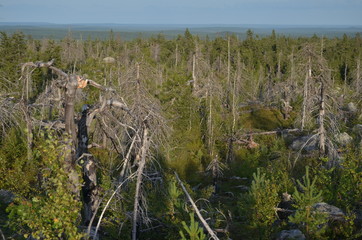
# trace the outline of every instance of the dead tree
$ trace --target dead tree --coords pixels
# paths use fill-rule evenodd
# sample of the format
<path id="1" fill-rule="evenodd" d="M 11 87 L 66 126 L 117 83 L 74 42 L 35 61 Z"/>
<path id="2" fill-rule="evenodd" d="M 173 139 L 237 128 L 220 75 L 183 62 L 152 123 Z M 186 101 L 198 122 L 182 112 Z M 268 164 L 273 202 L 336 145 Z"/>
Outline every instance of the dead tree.
<path id="1" fill-rule="evenodd" d="M 335 158 L 335 148 L 333 138 L 339 132 L 337 122 L 338 115 L 336 114 L 339 104 L 335 99 L 334 92 L 330 91 L 332 87 L 331 71 L 328 66 L 326 59 L 320 54 L 318 54 L 313 45 L 305 45 L 298 54 L 299 66 L 302 68 L 297 72 L 302 73 L 299 77 L 305 75 L 302 94 L 303 96 L 303 100 L 301 122 L 301 130 L 315 130 L 317 133 L 312 136 L 318 137 L 319 153 L 322 158 L 328 154 L 329 154 L 331 158 Z M 316 124 L 310 121 L 312 119 L 316 119 Z M 308 128 L 305 126 L 309 125 Z"/>
<path id="2" fill-rule="evenodd" d="M 356 78 L 355 83 L 357 96 L 360 92 L 361 84 L 361 65 L 360 56 L 359 54 L 357 61 L 356 66 L 357 64 L 355 72 Z"/>
<path id="3" fill-rule="evenodd" d="M 138 154 L 137 155 L 136 160 L 138 163 L 137 177 L 136 188 L 134 203 L 133 215 L 132 224 L 132 240 L 136 240 L 137 238 L 138 225 L 139 225 L 138 221 L 140 209 L 139 205 L 141 196 L 141 187 L 143 175 L 143 172 L 146 164 L 147 156 L 149 149 L 149 130 L 146 122 L 145 121 L 143 129 L 142 144 L 141 148 Z"/>
<path id="4" fill-rule="evenodd" d="M 82 187 L 82 194 L 84 206 L 83 219 L 83 223 L 88 223 L 98 202 L 97 190 L 96 169 L 93 157 L 88 153 L 88 131 L 87 127 L 88 107 L 83 107 L 82 116 L 78 123 L 78 129 L 75 120 L 75 112 L 74 108 L 76 101 L 76 94 L 78 89 L 83 88 L 89 85 L 93 86 L 101 90 L 106 91 L 112 90 L 104 87 L 89 79 L 85 79 L 78 75 L 72 74 L 68 74 L 61 70 L 53 66 L 54 60 L 47 62 L 30 62 L 23 64 L 22 69 L 23 74 L 26 68 L 47 68 L 49 69 L 58 76 L 57 83 L 64 91 L 64 114 L 63 118 L 64 124 L 64 131 L 67 136 L 67 149 L 65 152 L 65 158 L 64 167 L 68 174 L 70 187 L 75 196 L 79 196 L 81 186 L 76 169 L 76 165 L 79 164 L 82 166 L 82 170 L 84 184 Z"/>
<path id="5" fill-rule="evenodd" d="M 45 92 L 41 93 L 36 101 L 41 103 L 53 101 L 59 102 L 60 119 L 52 122 L 35 119 L 33 115 L 30 119 L 33 124 L 40 127 L 48 125 L 65 133 L 66 146 L 67 150 L 63 153 L 65 158 L 64 167 L 69 177 L 69 185 L 73 192 L 75 197 L 83 201 L 83 224 L 88 224 L 90 229 L 96 215 L 97 209 L 101 206 L 99 196 L 100 191 L 97 181 L 97 169 L 99 164 L 89 151 L 89 147 L 98 146 L 97 141 L 102 141 L 105 135 L 106 143 L 103 147 L 115 152 L 123 161 L 112 171 L 119 171 L 120 174 L 114 185 L 119 186 L 119 182 L 126 185 L 125 179 L 129 179 L 128 175 L 137 176 L 135 199 L 134 204 L 132 238 L 138 238 L 137 232 L 143 224 L 147 210 L 144 203 L 144 192 L 142 188 L 146 168 L 151 166 L 150 162 L 152 154 L 151 145 L 159 144 L 164 135 L 165 123 L 162 117 L 160 107 L 157 102 L 142 85 L 143 79 L 153 75 L 152 69 L 148 68 L 138 61 L 129 69 L 124 83 L 119 82 L 120 91 L 124 91 L 122 97 L 114 90 L 101 85 L 92 80 L 88 79 L 76 74 L 69 74 L 53 66 L 54 61 L 47 62 L 30 62 L 23 64 L 22 69 L 23 74 L 27 69 L 30 74 L 37 68 L 47 68 L 58 77 L 51 81 Z M 92 105 L 84 104 L 81 115 L 78 119 L 74 107 L 78 100 L 77 96 L 81 93 L 80 89 L 87 87 L 89 85 L 98 88 L 102 94 L 100 101 Z M 81 166 L 84 185 L 81 186 L 79 177 L 76 168 L 77 164 Z M 96 127 L 92 133 L 93 143 L 89 142 L 89 130 L 91 125 Z M 124 98 L 129 102 L 129 106 L 125 103 Z M 62 90 L 63 94 L 59 93 L 58 88 Z M 55 104 L 49 104 L 51 109 Z M 99 220 L 97 227 L 101 224 Z M 121 190 L 117 186 L 117 191 Z"/>
<path id="6" fill-rule="evenodd" d="M 319 125 L 319 150 L 321 155 L 325 155 L 326 151 L 326 139 L 325 120 L 325 92 L 324 85 L 323 81 L 321 81 L 320 92 L 319 115 L 318 117 Z"/>

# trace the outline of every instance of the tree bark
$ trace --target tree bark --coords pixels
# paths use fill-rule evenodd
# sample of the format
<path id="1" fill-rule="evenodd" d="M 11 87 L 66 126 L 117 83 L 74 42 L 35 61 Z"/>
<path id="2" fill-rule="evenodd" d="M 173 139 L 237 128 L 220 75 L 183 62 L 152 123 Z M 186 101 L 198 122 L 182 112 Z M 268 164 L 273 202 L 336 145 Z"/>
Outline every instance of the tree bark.
<path id="1" fill-rule="evenodd" d="M 311 57 L 309 56 L 308 64 L 308 68 L 304 83 L 303 101 L 303 106 L 302 119 L 301 130 L 303 131 L 305 126 L 307 110 L 308 100 L 308 94 L 309 88 L 308 83 L 309 85 L 309 79 L 310 79 L 312 75 L 311 62 Z"/>
<path id="2" fill-rule="evenodd" d="M 326 153 L 326 132 L 324 124 L 325 112 L 325 93 L 324 84 L 325 83 L 321 82 L 320 99 L 319 119 L 319 151 L 321 156 L 324 156 Z"/>
<path id="3" fill-rule="evenodd" d="M 93 156 L 89 154 L 88 147 L 89 142 L 88 133 L 87 119 L 88 115 L 88 105 L 84 105 L 81 118 L 78 122 L 78 132 L 77 136 L 78 140 L 77 157 L 77 162 L 82 165 L 83 184 L 82 188 L 83 206 L 83 221 L 84 225 L 88 225 L 99 203 L 97 180 L 96 170 L 97 171 Z"/>
<path id="4" fill-rule="evenodd" d="M 360 77 L 361 79 L 360 74 L 360 55 L 357 61 L 356 77 L 356 91 L 357 95 L 359 95 L 360 89 L 360 83 L 361 85 L 360 80 L 361 80 Z"/>
<path id="5" fill-rule="evenodd" d="M 348 67 L 347 63 L 345 63 L 344 74 L 344 95 L 346 95 L 347 91 L 347 73 Z"/>
<path id="6" fill-rule="evenodd" d="M 279 52 L 278 57 L 277 73 L 277 79 L 279 79 L 280 81 L 281 77 L 281 60 L 282 52 Z"/>
<path id="7" fill-rule="evenodd" d="M 192 68 L 192 74 L 193 86 L 193 90 L 196 91 L 197 85 L 196 70 L 196 54 L 193 55 Z"/>
<path id="8" fill-rule="evenodd" d="M 149 147 L 148 127 L 144 123 L 142 146 L 140 150 L 140 159 L 138 163 L 137 178 L 135 194 L 134 202 L 133 217 L 132 224 L 133 222 L 132 231 L 132 240 L 136 240 L 137 239 L 137 235 L 139 224 L 138 225 L 139 213 L 140 203 L 141 189 L 143 174 L 144 169 L 146 162 L 146 158 Z"/>
<path id="9" fill-rule="evenodd" d="M 76 160 L 76 142 L 77 138 L 76 129 L 74 118 L 74 112 L 75 96 L 78 85 L 77 75 L 70 75 L 66 84 L 65 101 L 65 131 L 69 138 L 67 144 L 67 148 L 65 154 L 65 168 L 68 173 L 69 178 L 72 192 L 78 197 L 80 192 L 80 187 L 79 178 L 75 168 Z"/>

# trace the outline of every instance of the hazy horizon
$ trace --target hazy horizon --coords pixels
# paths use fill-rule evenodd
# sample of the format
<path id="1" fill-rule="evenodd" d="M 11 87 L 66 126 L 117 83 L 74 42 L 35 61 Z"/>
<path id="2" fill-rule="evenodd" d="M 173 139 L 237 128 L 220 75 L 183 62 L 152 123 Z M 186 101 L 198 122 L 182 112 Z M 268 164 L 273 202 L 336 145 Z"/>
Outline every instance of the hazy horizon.
<path id="1" fill-rule="evenodd" d="M 0 24 L 5 25 L 55 25 L 62 26 L 66 25 L 99 26 L 109 26 L 113 25 L 124 26 L 177 26 L 181 27 L 188 26 L 218 26 L 222 27 L 226 26 L 245 27 L 251 26 L 254 27 L 275 27 L 273 26 L 282 27 L 345 27 L 362 27 L 362 24 L 282 24 L 260 23 L 247 23 L 243 24 L 239 23 L 168 23 L 170 24 L 164 23 L 127 23 L 107 22 L 103 23 L 97 22 L 88 22 L 90 23 L 82 22 L 59 23 L 49 22 L 34 22 L 8 21 L 10 22 L 4 21 L 0 21 Z"/>

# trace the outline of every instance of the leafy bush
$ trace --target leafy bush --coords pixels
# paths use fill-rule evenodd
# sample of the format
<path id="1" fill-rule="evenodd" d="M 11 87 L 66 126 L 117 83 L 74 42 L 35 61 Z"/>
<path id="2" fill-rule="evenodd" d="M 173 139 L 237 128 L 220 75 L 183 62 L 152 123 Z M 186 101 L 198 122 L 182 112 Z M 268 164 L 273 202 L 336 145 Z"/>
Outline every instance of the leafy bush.
<path id="1" fill-rule="evenodd" d="M 7 209 L 9 213 L 10 225 L 18 231 L 24 234 L 25 237 L 31 236 L 38 239 L 80 239 L 84 236 L 78 232 L 77 226 L 79 225 L 81 204 L 77 197 L 71 191 L 69 187 L 69 182 L 68 175 L 64 168 L 64 157 L 57 154 L 64 152 L 64 144 L 55 139 L 50 132 L 47 137 L 43 136 L 37 148 L 34 152 L 38 159 L 42 163 L 41 174 L 42 181 L 38 183 L 41 185 L 34 197 L 30 199 L 21 196 L 11 205 Z"/>

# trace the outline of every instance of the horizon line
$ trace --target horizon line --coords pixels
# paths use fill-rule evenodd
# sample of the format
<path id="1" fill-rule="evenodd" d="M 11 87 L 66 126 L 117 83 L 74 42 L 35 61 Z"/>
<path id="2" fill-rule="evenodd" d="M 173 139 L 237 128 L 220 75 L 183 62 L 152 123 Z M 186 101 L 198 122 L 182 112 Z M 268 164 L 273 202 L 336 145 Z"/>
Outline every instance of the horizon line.
<path id="1" fill-rule="evenodd" d="M 62 25 L 124 25 L 153 26 L 157 26 L 155 25 L 162 26 L 201 26 L 199 25 L 208 26 L 274 26 L 289 27 L 287 26 L 294 27 L 362 27 L 362 24 L 291 24 L 265 23 L 122 23 L 108 22 L 102 23 L 98 22 L 88 23 L 75 22 L 71 23 L 64 23 L 44 22 L 36 21 L 32 22 L 16 21 L 0 21 L 0 24 L 17 24 L 21 25 L 32 24 L 39 24 Z"/>

